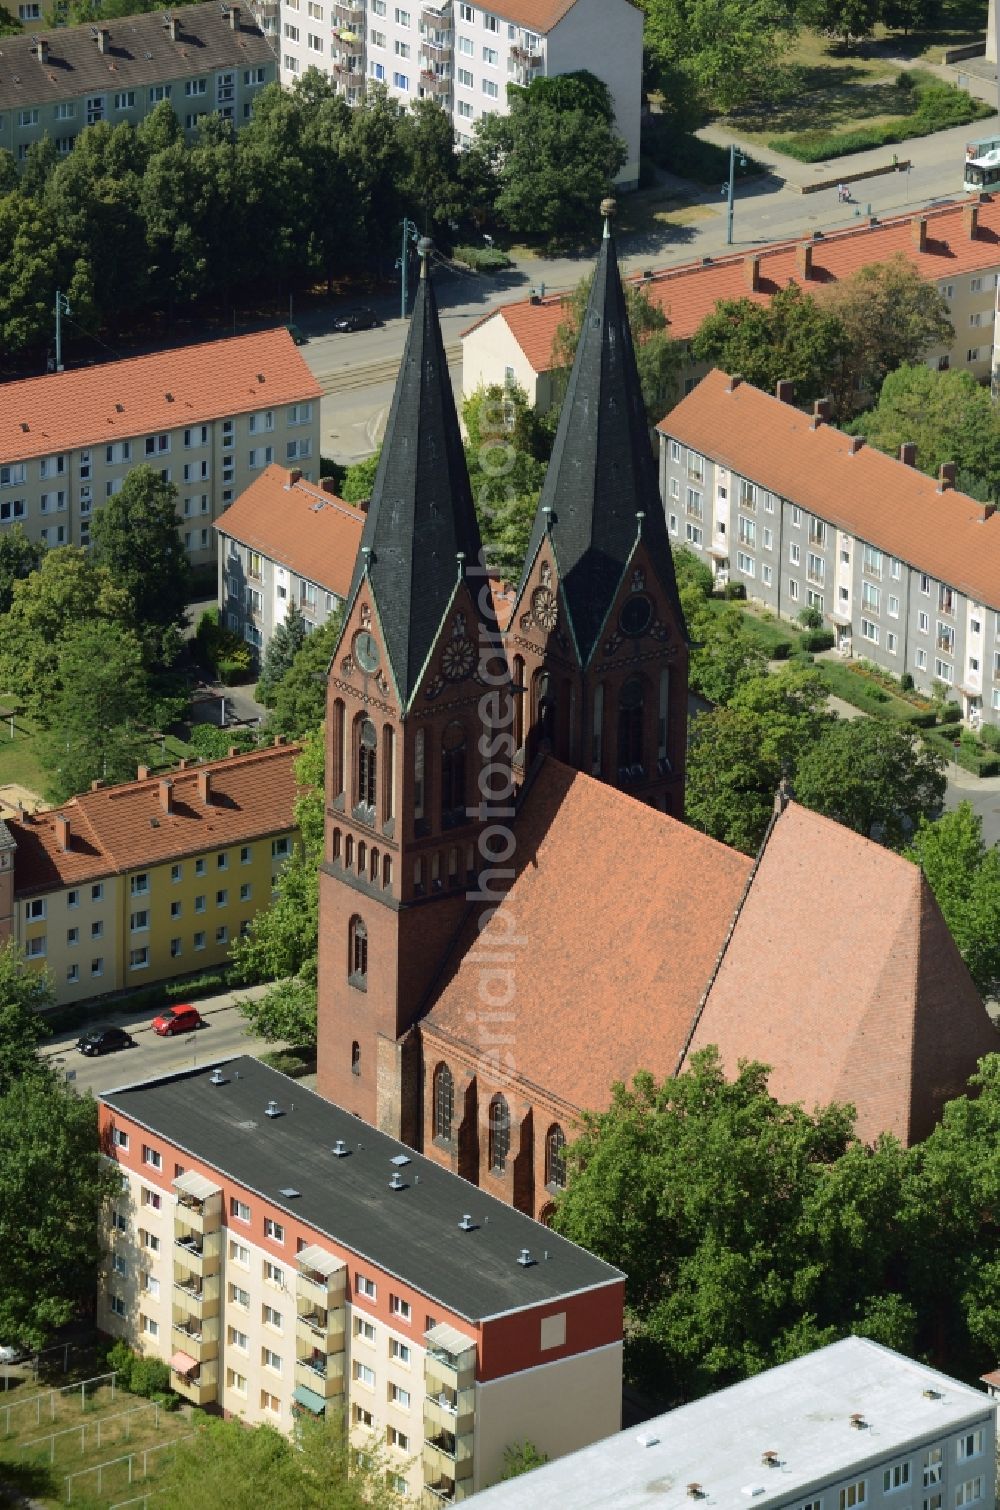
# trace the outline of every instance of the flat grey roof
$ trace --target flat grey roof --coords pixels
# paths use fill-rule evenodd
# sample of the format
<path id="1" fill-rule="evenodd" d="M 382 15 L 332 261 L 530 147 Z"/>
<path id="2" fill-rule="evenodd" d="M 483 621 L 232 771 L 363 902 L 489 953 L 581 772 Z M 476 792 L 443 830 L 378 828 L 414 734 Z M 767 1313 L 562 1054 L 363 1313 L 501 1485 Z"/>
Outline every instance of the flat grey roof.
<path id="1" fill-rule="evenodd" d="M 234 28 L 219 2 L 205 3 L 108 20 L 99 23 L 55 28 L 28 22 L 24 31 L 0 38 L 0 110 L 36 106 L 91 95 L 112 93 L 187 77 L 222 68 L 241 68 L 276 62 L 274 51 L 255 21 L 248 0 L 239 9 L 238 25 Z M 107 50 L 101 53 L 96 38 L 97 26 L 111 33 Z M 163 15 L 176 15 L 177 40 L 171 40 Z M 35 53 L 35 37 L 49 43 L 44 63 Z M 204 103 L 216 103 L 207 96 Z"/>
<path id="2" fill-rule="evenodd" d="M 574 1510 L 648 1510 L 690 1510 L 700 1502 L 688 1497 L 687 1484 L 700 1484 L 705 1506 L 774 1507 L 803 1500 L 811 1488 L 835 1483 L 857 1469 L 899 1457 L 906 1448 L 994 1416 L 996 1407 L 987 1395 L 871 1341 L 852 1336 L 621 1433 L 477 1496 L 484 1510 L 553 1510 L 553 1506 L 572 1506 Z M 994 1469 L 991 1453 L 978 1460 L 991 1485 Z M 778 1454 L 779 1466 L 764 1466 L 761 1455 L 769 1450 Z M 855 1412 L 864 1417 L 864 1429 L 850 1425 Z"/>
<path id="3" fill-rule="evenodd" d="M 115 1089 L 98 1097 L 104 1104 L 191 1155 L 472 1322 L 559 1299 L 568 1294 L 622 1280 L 620 1271 L 249 1055 L 221 1062 L 226 1084 L 210 1084 L 212 1065 Z M 392 1191 L 389 1178 L 398 1167 L 405 1189 Z M 265 1114 L 269 1101 L 276 1101 L 284 1114 L 273 1119 Z M 463 1232 L 458 1225 L 465 1213 L 471 1215 L 476 1230 Z M 331 1149 L 342 1138 L 351 1152 L 340 1158 Z M 525 1268 L 517 1260 L 526 1247 L 536 1261 Z M 281 1191 L 291 1186 L 300 1194 L 289 1199 Z M 407 1161 L 398 1166 L 390 1161 L 401 1156 Z"/>

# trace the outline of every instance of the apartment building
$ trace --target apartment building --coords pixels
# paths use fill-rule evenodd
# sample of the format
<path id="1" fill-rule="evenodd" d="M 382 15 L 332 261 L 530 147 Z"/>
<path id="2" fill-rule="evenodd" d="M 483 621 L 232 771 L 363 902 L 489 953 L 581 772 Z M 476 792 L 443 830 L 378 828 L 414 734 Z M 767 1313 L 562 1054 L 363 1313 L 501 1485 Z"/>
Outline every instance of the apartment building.
<path id="1" fill-rule="evenodd" d="M 358 103 L 369 83 L 385 84 L 391 95 L 406 105 L 423 98 L 435 99 L 453 119 L 456 143 L 468 146 L 475 122 L 485 115 L 507 111 L 507 84 L 526 85 L 534 79 L 587 69 L 609 86 L 619 133 L 628 145 L 628 159 L 617 180 L 624 187 L 638 186 L 643 24 L 642 11 L 629 0 L 505 0 L 491 8 L 458 0 L 351 0 L 279 0 L 281 79 L 286 85 L 314 66 L 331 76 L 350 103 Z"/>
<path id="2" fill-rule="evenodd" d="M 576 1510 L 639 1510 L 656 1502 L 676 1508 L 690 1501 L 735 1505 L 749 1501 L 765 1510 L 905 1510 L 914 1505 L 926 1510 L 995 1510 L 996 1405 L 988 1395 L 867 1339 L 850 1337 L 677 1409 L 483 1494 L 482 1510 L 543 1510 L 570 1505 Z"/>
<path id="3" fill-rule="evenodd" d="M 661 485 L 670 536 L 710 564 L 718 582 L 742 582 L 749 597 L 791 620 L 807 607 L 817 610 L 834 629 L 841 652 L 865 657 L 898 676 L 908 672 L 923 691 L 941 683 L 959 699 L 966 720 L 1000 723 L 1000 522 L 991 503 L 984 505 L 954 490 L 955 466 L 944 464 L 937 480 L 915 470 L 915 447 L 903 446 L 897 460 L 830 426 L 828 402 L 818 400 L 812 417 L 792 407 L 792 385 L 780 384 L 774 397 L 719 371 L 713 371 L 659 424 Z"/>
<path id="4" fill-rule="evenodd" d="M 501 1475 L 504 1447 L 528 1437 L 553 1458 L 617 1430 L 620 1423 L 624 1276 L 620 1272 L 254 1058 L 242 1058 L 120 1088 L 99 1098 L 102 1145 L 122 1171 L 122 1192 L 111 1213 L 106 1266 L 99 1282 L 97 1317 L 101 1329 L 171 1363 L 171 1386 L 189 1400 L 288 1431 L 298 1412 L 344 1411 L 356 1446 L 383 1443 L 397 1491 L 428 1507 L 460 1502 Z"/>
<path id="5" fill-rule="evenodd" d="M 274 630 L 294 603 L 301 611 L 308 632 L 321 625 L 341 606 L 348 592 L 364 523 L 364 512 L 338 498 L 325 478 L 316 486 L 307 483 L 299 470 L 272 465 L 242 493 L 217 522 L 220 610 L 228 627 L 264 654 Z"/>
<path id="6" fill-rule="evenodd" d="M 214 522 L 235 497 L 277 459 L 318 469 L 320 388 L 286 330 L 281 328 L 13 382 L 0 387 L 0 531 L 15 523 L 49 546 L 89 544 L 92 512 L 120 490 L 131 467 L 147 462 L 177 489 L 178 528 L 193 565 L 215 565 Z"/>
<path id="7" fill-rule="evenodd" d="M 23 25 L 38 30 L 5 36 L 0 74 L 0 146 L 23 163 L 32 144 L 51 136 L 60 155 L 69 154 L 81 129 L 99 122 L 139 124 L 161 102 L 169 100 L 185 132 L 194 132 L 204 115 L 212 112 L 240 127 L 250 118 L 257 94 L 277 77 L 277 59 L 248 7 L 211 3 L 186 6 L 176 12 L 132 15 L 94 26 L 88 24 L 52 29 L 43 21 L 41 0 L 28 0 L 17 7 Z"/>
<path id="8" fill-rule="evenodd" d="M 275 878 L 296 844 L 294 763 L 299 748 L 279 741 L 274 746 L 153 776 L 142 766 L 136 781 L 92 789 L 57 808 L 11 817 L 0 836 L 0 901 L 7 875 L 6 856 L 12 855 L 14 933 L 31 965 L 50 971 L 58 1005 L 76 1004 L 108 993 L 215 967 L 227 961 L 231 944 L 271 900 Z"/>
<path id="9" fill-rule="evenodd" d="M 687 343 L 719 301 L 746 298 L 766 304 L 777 290 L 794 283 L 813 293 L 852 274 L 862 267 L 903 255 L 926 280 L 936 284 L 948 305 L 956 334 L 950 346 L 932 349 L 925 358 L 930 367 L 968 369 L 981 383 L 989 380 L 993 371 L 996 290 L 1000 273 L 1000 197 L 979 196 L 914 215 L 881 220 L 874 217 L 840 230 L 756 249 L 752 253 L 713 257 L 659 270 L 647 269 L 630 276 L 667 317 L 670 335 Z M 556 371 L 553 356 L 555 334 L 564 319 L 563 294 L 543 292 L 487 312 L 463 333 L 463 390 L 466 397 L 482 385 L 517 383 L 542 413 L 552 405 Z M 691 390 L 709 368 L 690 357 L 680 374 L 680 395 Z"/>

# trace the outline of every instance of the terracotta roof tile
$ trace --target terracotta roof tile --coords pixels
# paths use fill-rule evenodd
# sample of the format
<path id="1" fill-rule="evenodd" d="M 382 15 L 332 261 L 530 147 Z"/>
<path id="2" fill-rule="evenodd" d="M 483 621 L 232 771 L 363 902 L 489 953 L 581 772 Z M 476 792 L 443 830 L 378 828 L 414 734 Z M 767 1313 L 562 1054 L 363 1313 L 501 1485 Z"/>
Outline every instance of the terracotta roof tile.
<path id="1" fill-rule="evenodd" d="M 296 785 L 293 766 L 300 747 L 285 744 L 165 773 L 172 781 L 170 813 L 160 803 L 160 776 L 83 793 L 58 808 L 8 822 L 15 843 L 15 891 L 21 895 L 178 858 L 201 850 L 240 843 L 293 828 Z M 69 848 L 61 847 L 59 816 L 69 820 Z M 210 802 L 201 800 L 199 785 L 207 774 L 210 782 Z"/>
<path id="2" fill-rule="evenodd" d="M 214 528 L 221 534 L 228 535 L 342 598 L 347 595 L 364 525 L 365 513 L 325 490 L 300 478 L 293 485 L 290 470 L 271 464 L 220 517 Z"/>
<path id="3" fill-rule="evenodd" d="M 926 212 L 923 217 L 908 216 L 871 226 L 863 225 L 828 234 L 812 243 L 812 277 L 806 281 L 797 265 L 798 247 L 811 239 L 763 246 L 749 255 L 759 259 L 759 289 L 750 288 L 746 255 L 694 262 L 657 270 L 645 286 L 652 303 L 666 313 L 672 336 L 687 341 L 719 300 L 746 297 L 765 304 L 778 289 L 797 281 L 807 289 L 844 279 L 862 267 L 903 254 L 928 281 L 1000 267 L 1000 196 L 978 205 L 978 235 L 971 239 L 964 214 L 972 206 L 961 201 Z M 553 339 L 563 317 L 561 293 L 534 304 L 529 300 L 509 304 L 487 314 L 463 332 L 463 338 L 490 319 L 500 318 L 507 324 L 535 373 L 551 370 Z M 928 221 L 925 250 L 918 249 L 912 226 L 920 217 Z M 643 281 L 638 274 L 627 281 Z"/>
<path id="4" fill-rule="evenodd" d="M 499 0 L 499 4 L 490 4 L 490 10 L 502 19 L 543 34 L 552 30 L 572 8 L 574 0 Z"/>
<path id="5" fill-rule="evenodd" d="M 939 493 L 936 480 L 867 445 L 852 455 L 852 438 L 824 423 L 813 429 L 808 415 L 743 382 L 730 392 L 730 378 L 713 370 L 659 425 L 659 431 L 723 463 L 756 483 L 993 608 L 1000 608 L 1000 516 L 985 517 L 984 505 L 952 489 Z"/>
<path id="6" fill-rule="evenodd" d="M 804 1102 L 808 1110 L 834 1100 L 858 1106 L 858 1132 L 865 1141 L 889 1130 L 908 1143 L 928 1133 L 945 1100 L 962 1093 L 980 1055 L 1000 1049 L 1000 1042 L 919 867 L 828 819 L 792 803 L 775 823 L 693 1037 L 690 1052 L 714 1043 L 731 1071 L 743 1057 L 771 1064 L 770 1090 L 779 1100 Z"/>
<path id="7" fill-rule="evenodd" d="M 606 1106 L 614 1079 L 629 1079 L 641 1067 L 661 1076 L 672 1074 L 751 869 L 751 860 L 618 791 L 547 757 L 528 792 L 516 822 L 516 877 L 505 900 L 478 937 L 474 919 L 456 944 L 443 986 L 426 1020 L 431 1029 L 488 1055 L 470 1025 L 481 1021 L 488 1043 L 497 1044 L 496 1014 L 485 1021 L 480 989 L 484 966 L 475 956 L 513 954 L 514 1000 L 504 1012 L 504 1053 L 512 1056 L 513 1072 L 577 1108 Z M 507 920 L 512 918 L 517 947 L 512 949 Z"/>
<path id="8" fill-rule="evenodd" d="M 321 390 L 285 328 L 281 328 L 13 382 L 0 386 L 0 461 L 15 461 L 215 419 L 272 406 L 321 398 Z"/>

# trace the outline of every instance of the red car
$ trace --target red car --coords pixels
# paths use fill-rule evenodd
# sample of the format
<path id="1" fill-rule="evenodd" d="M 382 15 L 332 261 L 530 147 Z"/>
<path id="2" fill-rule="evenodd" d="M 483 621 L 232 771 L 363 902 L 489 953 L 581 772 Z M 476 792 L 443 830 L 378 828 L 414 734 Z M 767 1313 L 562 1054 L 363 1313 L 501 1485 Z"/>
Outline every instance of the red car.
<path id="1" fill-rule="evenodd" d="M 181 1005 L 171 1008 L 154 1018 L 151 1025 L 154 1032 L 160 1036 L 171 1036 L 175 1034 L 190 1031 L 204 1026 L 204 1020 L 193 1005 Z"/>

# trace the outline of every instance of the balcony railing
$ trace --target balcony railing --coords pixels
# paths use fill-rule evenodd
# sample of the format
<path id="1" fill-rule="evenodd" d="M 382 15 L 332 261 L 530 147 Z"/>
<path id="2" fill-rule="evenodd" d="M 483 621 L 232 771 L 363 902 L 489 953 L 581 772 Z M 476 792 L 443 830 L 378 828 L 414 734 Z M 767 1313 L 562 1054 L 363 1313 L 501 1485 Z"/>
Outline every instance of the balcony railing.
<path id="1" fill-rule="evenodd" d="M 807 570 L 807 582 L 824 588 L 825 584 L 825 574 L 813 570 Z"/>
<path id="2" fill-rule="evenodd" d="M 440 61 L 450 60 L 453 50 L 453 45 L 450 34 L 439 33 L 436 37 L 428 35 L 421 37 L 420 44 L 421 51 L 433 60 Z"/>
<path id="3" fill-rule="evenodd" d="M 542 62 L 542 55 L 536 48 L 528 48 L 520 45 L 516 45 L 511 48 L 511 56 L 525 67 L 538 67 Z"/>
<path id="4" fill-rule="evenodd" d="M 330 1399 L 342 1393 L 344 1388 L 344 1356 L 342 1352 L 324 1356 L 311 1355 L 297 1358 L 295 1364 L 295 1382 L 308 1388 L 325 1399 Z"/>
<path id="5" fill-rule="evenodd" d="M 938 636 L 935 643 L 937 650 L 945 654 L 954 655 L 954 640 L 945 636 Z"/>
<path id="6" fill-rule="evenodd" d="M 350 0 L 338 0 L 333 6 L 333 13 L 334 24 L 352 28 L 364 25 L 364 5 L 351 3 Z"/>
<path id="7" fill-rule="evenodd" d="M 333 76 L 340 82 L 345 83 L 352 82 L 359 85 L 364 81 L 359 58 L 353 58 L 349 61 L 345 60 L 334 61 L 332 65 Z"/>
<path id="8" fill-rule="evenodd" d="M 686 471 L 687 480 L 694 482 L 703 483 L 705 475 L 703 467 L 696 467 L 689 464 Z"/>
<path id="9" fill-rule="evenodd" d="M 420 84 L 427 92 L 437 95 L 446 95 L 451 93 L 452 83 L 451 77 L 431 70 L 421 70 L 420 77 Z"/>

